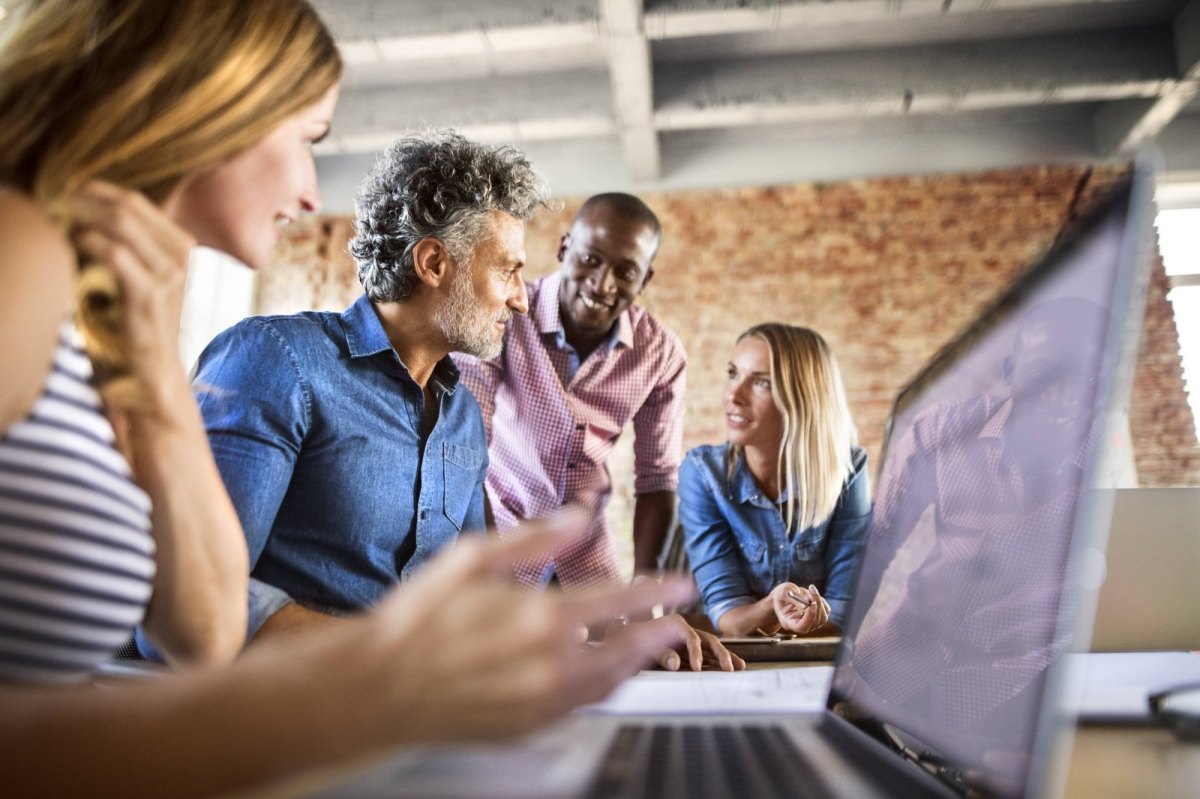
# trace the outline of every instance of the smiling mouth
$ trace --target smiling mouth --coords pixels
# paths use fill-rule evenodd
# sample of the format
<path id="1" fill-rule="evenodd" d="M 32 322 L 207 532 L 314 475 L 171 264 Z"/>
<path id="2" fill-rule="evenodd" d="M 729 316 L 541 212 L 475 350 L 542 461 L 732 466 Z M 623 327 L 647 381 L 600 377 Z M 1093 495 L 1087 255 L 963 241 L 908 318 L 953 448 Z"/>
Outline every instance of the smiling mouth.
<path id="1" fill-rule="evenodd" d="M 733 413 L 727 413 L 726 415 L 728 422 L 738 425 L 745 424 L 749 422 L 747 418 L 739 414 Z"/>
<path id="2" fill-rule="evenodd" d="M 581 293 L 579 297 L 581 303 L 587 308 L 594 311 L 608 311 L 612 310 L 612 306 L 601 301 L 593 299 Z"/>

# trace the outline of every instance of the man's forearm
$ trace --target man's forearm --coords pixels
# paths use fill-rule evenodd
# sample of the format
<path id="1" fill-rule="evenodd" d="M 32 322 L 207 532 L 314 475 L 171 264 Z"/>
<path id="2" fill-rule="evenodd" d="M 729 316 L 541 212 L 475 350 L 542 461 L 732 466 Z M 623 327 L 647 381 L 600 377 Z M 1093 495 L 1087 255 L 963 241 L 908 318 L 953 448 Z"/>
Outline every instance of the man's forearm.
<path id="1" fill-rule="evenodd" d="M 658 561 L 675 516 L 675 491 L 663 491 L 637 495 L 635 502 L 633 529 L 634 553 L 634 572 L 657 571 Z"/>

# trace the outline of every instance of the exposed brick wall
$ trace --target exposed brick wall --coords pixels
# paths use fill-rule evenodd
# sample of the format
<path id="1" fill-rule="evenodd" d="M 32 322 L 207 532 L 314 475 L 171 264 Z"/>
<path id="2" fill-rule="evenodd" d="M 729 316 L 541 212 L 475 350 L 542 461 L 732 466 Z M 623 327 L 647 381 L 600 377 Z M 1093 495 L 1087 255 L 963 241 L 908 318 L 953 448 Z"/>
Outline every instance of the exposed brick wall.
<path id="1" fill-rule="evenodd" d="M 995 294 L 1051 243 L 1078 197 L 1077 209 L 1086 208 L 1120 173 L 1051 166 L 973 174 L 643 195 L 663 220 L 664 244 L 656 263 L 657 274 L 641 301 L 681 336 L 689 352 L 689 390 L 685 447 L 724 439 L 720 401 L 725 363 L 737 334 L 753 323 L 775 319 L 814 327 L 827 338 L 839 358 L 860 435 L 877 468 L 885 418 L 894 393 L 952 335 L 963 328 Z M 1131 411 L 1131 429 L 1140 484 L 1150 486 L 1200 483 L 1200 456 L 1182 382 L 1177 337 L 1161 262 L 1155 262 Z M 306 307 L 343 308 L 360 292 L 345 245 L 351 227 L 345 218 L 323 218 L 291 226 L 279 261 L 262 275 L 259 312 L 289 312 Z M 556 215 L 541 213 L 527 229 L 528 274 L 532 278 L 554 270 L 556 245 L 582 199 L 574 198 Z M 630 449 L 626 446 L 615 455 L 616 517 L 628 516 Z"/>

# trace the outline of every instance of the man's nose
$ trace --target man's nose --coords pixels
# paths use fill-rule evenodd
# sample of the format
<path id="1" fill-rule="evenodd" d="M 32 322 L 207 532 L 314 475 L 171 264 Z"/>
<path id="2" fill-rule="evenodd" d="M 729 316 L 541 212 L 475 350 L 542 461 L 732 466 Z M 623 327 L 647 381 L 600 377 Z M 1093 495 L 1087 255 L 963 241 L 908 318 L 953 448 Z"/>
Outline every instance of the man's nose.
<path id="1" fill-rule="evenodd" d="M 606 264 L 601 264 L 601 266 L 592 273 L 592 282 L 597 292 L 603 295 L 607 295 L 611 293 L 615 290 L 615 278 L 611 268 Z"/>
<path id="2" fill-rule="evenodd" d="M 528 311 L 528 296 L 524 280 L 518 280 L 516 289 L 510 296 L 507 303 L 508 307 L 517 313 L 526 314 Z"/>

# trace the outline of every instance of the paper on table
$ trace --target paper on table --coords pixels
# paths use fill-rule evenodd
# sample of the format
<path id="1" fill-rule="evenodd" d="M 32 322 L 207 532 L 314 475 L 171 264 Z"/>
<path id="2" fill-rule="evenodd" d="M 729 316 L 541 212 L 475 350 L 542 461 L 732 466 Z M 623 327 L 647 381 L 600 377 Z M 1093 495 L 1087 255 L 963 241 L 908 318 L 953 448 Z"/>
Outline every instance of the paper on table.
<path id="1" fill-rule="evenodd" d="M 1073 673 L 1082 677 L 1082 686 L 1076 711 L 1081 720 L 1099 722 L 1133 722 L 1150 720 L 1148 697 L 1152 693 L 1181 684 L 1200 682 L 1200 655 L 1181 651 L 1167 652 L 1140 652 L 1072 654 L 1070 663 Z"/>
<path id="2" fill-rule="evenodd" d="M 833 670 L 832 665 L 737 672 L 644 672 L 624 682 L 605 701 L 585 707 L 583 711 L 611 714 L 656 714 L 679 715 L 759 713 L 815 714 L 824 710 Z"/>

